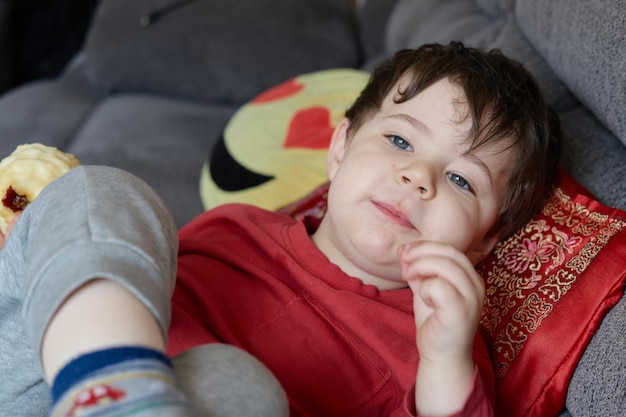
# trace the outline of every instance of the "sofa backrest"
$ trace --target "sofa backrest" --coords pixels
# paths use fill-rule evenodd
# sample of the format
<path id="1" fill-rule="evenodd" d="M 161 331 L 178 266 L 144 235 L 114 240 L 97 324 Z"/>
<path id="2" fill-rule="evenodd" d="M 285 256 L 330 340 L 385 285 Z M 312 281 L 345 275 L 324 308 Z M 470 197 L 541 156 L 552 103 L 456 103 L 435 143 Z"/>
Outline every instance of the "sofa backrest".
<path id="1" fill-rule="evenodd" d="M 361 59 L 355 16 L 347 2 L 332 0 L 300 0 L 296 1 L 274 0 L 220 0 L 181 2 L 176 0 L 103 0 L 96 14 L 84 47 L 85 71 L 92 84 L 101 92 L 140 92 L 205 101 L 242 104 L 264 90 L 294 76 L 307 72 L 336 67 L 356 67 Z"/>
<path id="2" fill-rule="evenodd" d="M 516 2 L 515 16 L 521 30 L 557 75 L 584 105 L 626 145 L 626 2 L 611 0 L 578 1 L 564 0 L 559 1 L 526 0 Z"/>

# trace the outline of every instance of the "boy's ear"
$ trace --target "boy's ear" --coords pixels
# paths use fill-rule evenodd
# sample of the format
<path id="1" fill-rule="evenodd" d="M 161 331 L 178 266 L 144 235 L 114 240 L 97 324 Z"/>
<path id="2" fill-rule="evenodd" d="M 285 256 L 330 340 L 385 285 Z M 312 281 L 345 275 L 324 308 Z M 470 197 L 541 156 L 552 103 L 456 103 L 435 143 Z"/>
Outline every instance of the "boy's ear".
<path id="1" fill-rule="evenodd" d="M 496 233 L 485 237 L 482 242 L 477 245 L 468 255 L 468 259 L 469 258 L 473 265 L 477 265 L 481 261 L 492 251 L 495 246 L 500 240 L 500 234 Z"/>
<path id="2" fill-rule="evenodd" d="M 344 156 L 348 143 L 347 131 L 350 124 L 348 119 L 344 118 L 335 128 L 332 135 L 328 151 L 326 171 L 328 178 L 332 181 Z"/>

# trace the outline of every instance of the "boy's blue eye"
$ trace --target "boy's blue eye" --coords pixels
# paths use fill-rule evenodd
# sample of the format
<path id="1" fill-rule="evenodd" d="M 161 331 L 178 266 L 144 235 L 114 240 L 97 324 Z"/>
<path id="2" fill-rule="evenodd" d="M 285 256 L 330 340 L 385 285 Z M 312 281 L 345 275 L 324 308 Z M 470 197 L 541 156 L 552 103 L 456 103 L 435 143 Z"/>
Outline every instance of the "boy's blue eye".
<path id="1" fill-rule="evenodd" d="M 390 135 L 389 139 L 394 146 L 403 150 L 411 151 L 412 147 L 410 143 L 402 137 L 394 135 Z"/>
<path id="2" fill-rule="evenodd" d="M 461 176 L 455 173 L 448 173 L 448 178 L 456 185 L 464 189 L 466 189 L 472 192 L 473 192 L 473 190 L 469 183 Z"/>

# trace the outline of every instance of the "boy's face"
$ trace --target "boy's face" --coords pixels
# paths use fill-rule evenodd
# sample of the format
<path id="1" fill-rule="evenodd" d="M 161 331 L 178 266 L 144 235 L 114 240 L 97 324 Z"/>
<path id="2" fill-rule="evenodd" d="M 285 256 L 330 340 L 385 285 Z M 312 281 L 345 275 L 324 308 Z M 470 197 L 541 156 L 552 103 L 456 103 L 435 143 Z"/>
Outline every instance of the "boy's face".
<path id="1" fill-rule="evenodd" d="M 313 240 L 323 253 L 345 272 L 381 289 L 404 288 L 397 252 L 400 245 L 419 240 L 428 240 L 450 245 L 466 254 L 474 264 L 481 260 L 494 246 L 499 236 L 486 236 L 497 218 L 499 198 L 508 178 L 507 168 L 513 156 L 511 150 L 503 150 L 503 145 L 487 145 L 467 154 L 471 121 L 468 117 L 463 89 L 446 79 L 438 81 L 407 102 L 397 104 L 392 100 L 408 81 L 405 76 L 386 98 L 380 110 L 348 138 L 347 133 L 348 122 L 344 121 L 336 128 L 329 150 L 327 170 L 331 183 L 328 199 L 328 210 Z"/>

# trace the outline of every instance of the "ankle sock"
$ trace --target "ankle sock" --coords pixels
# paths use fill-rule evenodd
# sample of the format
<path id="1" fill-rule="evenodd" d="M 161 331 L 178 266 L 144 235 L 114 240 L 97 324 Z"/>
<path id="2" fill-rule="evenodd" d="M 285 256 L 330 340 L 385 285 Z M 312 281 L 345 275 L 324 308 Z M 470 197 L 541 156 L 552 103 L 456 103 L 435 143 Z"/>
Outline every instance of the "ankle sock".
<path id="1" fill-rule="evenodd" d="M 99 416 L 140 417 L 192 416 L 191 409 L 176 385 L 170 360 L 160 352 L 142 347 L 117 347 L 85 354 L 71 361 L 60 371 L 54 381 L 52 388 L 53 405 L 51 416 L 56 417 L 82 417 Z"/>

